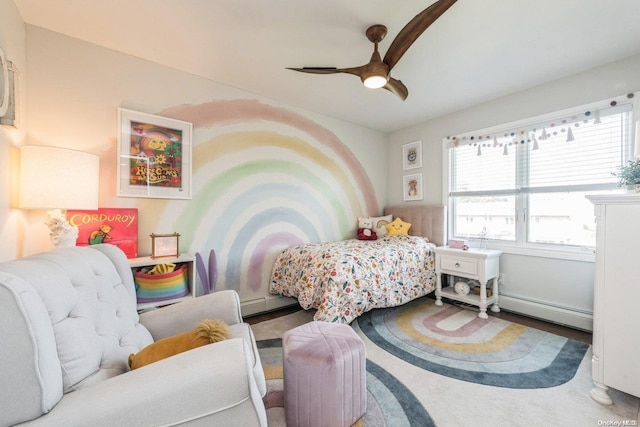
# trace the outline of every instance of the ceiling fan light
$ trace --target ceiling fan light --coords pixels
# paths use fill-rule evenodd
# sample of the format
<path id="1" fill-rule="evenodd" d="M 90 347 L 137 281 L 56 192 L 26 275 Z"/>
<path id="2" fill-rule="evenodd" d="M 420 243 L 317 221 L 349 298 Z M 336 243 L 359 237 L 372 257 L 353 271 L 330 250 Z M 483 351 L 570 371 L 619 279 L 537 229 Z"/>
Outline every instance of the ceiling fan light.
<path id="1" fill-rule="evenodd" d="M 371 89 L 376 89 L 385 86 L 388 81 L 388 80 L 386 76 L 376 75 L 372 75 L 367 77 L 363 80 L 363 82 L 364 86 Z"/>

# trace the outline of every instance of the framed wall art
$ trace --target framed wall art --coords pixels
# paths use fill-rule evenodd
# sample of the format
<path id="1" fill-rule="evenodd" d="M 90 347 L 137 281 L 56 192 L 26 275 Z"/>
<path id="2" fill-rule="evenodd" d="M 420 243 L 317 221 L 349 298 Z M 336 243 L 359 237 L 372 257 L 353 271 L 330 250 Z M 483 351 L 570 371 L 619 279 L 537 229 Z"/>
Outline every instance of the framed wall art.
<path id="1" fill-rule="evenodd" d="M 403 201 L 423 200 L 423 192 L 422 173 L 407 175 L 403 176 Z"/>
<path id="2" fill-rule="evenodd" d="M 0 125 L 4 125 L 16 127 L 16 107 L 17 71 L 15 65 L 5 57 L 3 50 L 0 47 Z"/>
<path id="3" fill-rule="evenodd" d="M 118 196 L 129 197 L 163 198 L 176 199 L 191 199 L 192 155 L 192 124 L 184 121 L 118 108 Z"/>
<path id="4" fill-rule="evenodd" d="M 403 145 L 403 170 L 407 170 L 422 167 L 422 141 L 418 141 Z"/>
<path id="5" fill-rule="evenodd" d="M 153 233 L 150 235 L 151 239 L 151 245 L 152 251 L 151 258 L 155 259 L 156 258 L 169 256 L 173 257 L 177 257 L 180 255 L 179 250 L 179 239 L 180 235 L 179 233 L 165 234 L 155 234 Z"/>

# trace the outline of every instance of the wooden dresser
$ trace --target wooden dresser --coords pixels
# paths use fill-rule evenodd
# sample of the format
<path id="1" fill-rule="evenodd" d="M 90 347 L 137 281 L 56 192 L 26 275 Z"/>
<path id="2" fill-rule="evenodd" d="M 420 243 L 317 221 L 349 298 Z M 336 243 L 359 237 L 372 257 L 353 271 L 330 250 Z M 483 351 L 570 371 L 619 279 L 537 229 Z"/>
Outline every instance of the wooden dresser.
<path id="1" fill-rule="evenodd" d="M 637 353 L 640 348 L 640 195 L 633 193 L 610 196 L 587 196 L 595 206 L 597 228 L 596 237 L 596 256 L 594 298 L 592 376 L 595 386 L 591 392 L 591 397 L 602 404 L 611 404 L 612 401 L 607 391 L 609 387 L 640 397 L 640 361 Z"/>

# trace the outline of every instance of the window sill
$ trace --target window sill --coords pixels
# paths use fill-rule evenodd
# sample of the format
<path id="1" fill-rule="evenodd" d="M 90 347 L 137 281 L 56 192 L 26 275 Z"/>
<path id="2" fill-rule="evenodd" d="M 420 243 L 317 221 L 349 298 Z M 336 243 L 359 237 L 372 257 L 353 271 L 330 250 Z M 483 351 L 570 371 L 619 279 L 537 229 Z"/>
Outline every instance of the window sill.
<path id="1" fill-rule="evenodd" d="M 595 252 L 594 248 L 580 248 L 570 249 L 548 248 L 525 247 L 512 244 L 489 242 L 488 247 L 491 249 L 501 250 L 505 254 L 510 254 L 543 258 L 547 258 L 585 262 L 595 262 Z M 478 246 L 472 243 L 472 247 Z"/>

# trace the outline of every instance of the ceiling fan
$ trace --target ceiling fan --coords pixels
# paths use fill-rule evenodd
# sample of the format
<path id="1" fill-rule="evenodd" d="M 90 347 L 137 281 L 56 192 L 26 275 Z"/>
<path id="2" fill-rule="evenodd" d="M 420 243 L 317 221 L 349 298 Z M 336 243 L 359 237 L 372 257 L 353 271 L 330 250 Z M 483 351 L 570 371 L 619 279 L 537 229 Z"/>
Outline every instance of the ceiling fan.
<path id="1" fill-rule="evenodd" d="M 383 40 L 387 32 L 387 27 L 379 24 L 371 26 L 366 30 L 366 36 L 374 45 L 374 50 L 369 63 L 361 66 L 348 68 L 320 67 L 286 68 L 294 71 L 317 74 L 327 74 L 346 73 L 358 76 L 366 87 L 374 89 L 383 88 L 395 94 L 404 101 L 408 95 L 408 90 L 402 82 L 390 76 L 390 71 L 409 48 L 425 30 L 454 4 L 458 0 L 438 0 L 413 18 L 398 34 L 391 44 L 383 60 L 378 51 L 378 43 Z"/>

